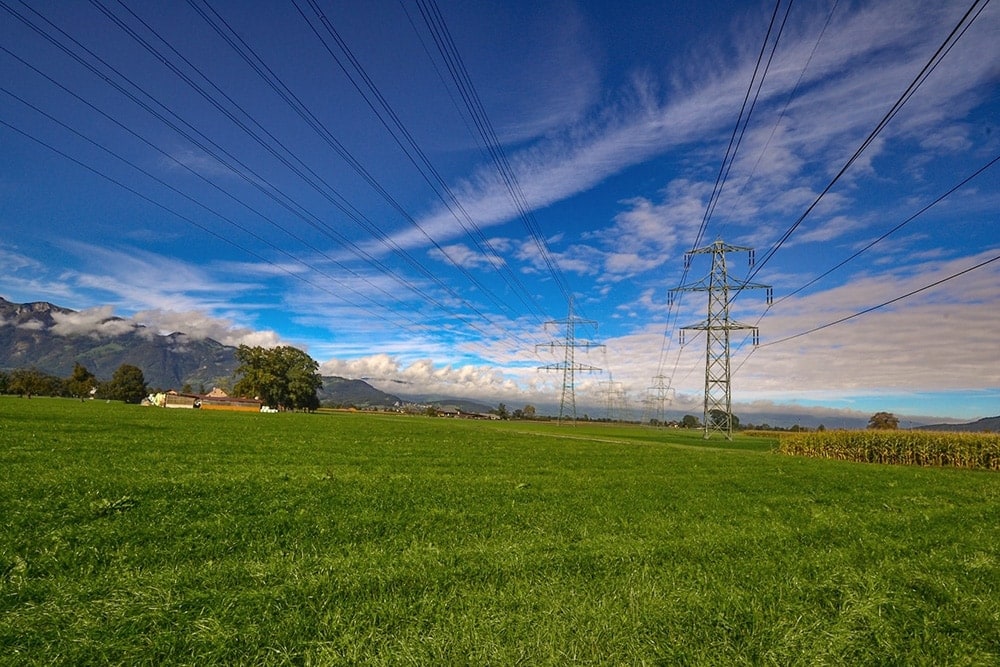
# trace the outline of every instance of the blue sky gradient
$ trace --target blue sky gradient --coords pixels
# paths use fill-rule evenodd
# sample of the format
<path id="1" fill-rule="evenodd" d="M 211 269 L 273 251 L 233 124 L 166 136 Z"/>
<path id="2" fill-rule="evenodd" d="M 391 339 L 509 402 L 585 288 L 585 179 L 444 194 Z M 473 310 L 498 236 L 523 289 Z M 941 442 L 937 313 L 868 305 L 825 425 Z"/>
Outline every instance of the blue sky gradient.
<path id="1" fill-rule="evenodd" d="M 466 395 L 513 406 L 558 404 L 562 377 L 537 370 L 563 359 L 544 343 L 559 339 L 571 295 L 578 315 L 599 324 L 577 335 L 606 345 L 576 359 L 603 371 L 577 377 L 577 402 L 596 411 L 610 386 L 638 418 L 660 376 L 670 383 L 673 411 L 701 413 L 705 337 L 678 340 L 678 327 L 705 319 L 704 294 L 686 294 L 671 307 L 667 291 L 708 274 L 708 259 L 698 255 L 684 274 L 684 251 L 719 240 L 756 249 L 756 268 L 738 253 L 727 258 L 732 276 L 774 286 L 775 304 L 768 309 L 762 293 L 746 292 L 732 302 L 733 318 L 760 326 L 759 348 L 739 333 L 733 336 L 733 395 L 736 414 L 800 409 L 856 416 L 886 409 L 913 420 L 969 419 L 1000 414 L 1000 235 L 996 224 L 1000 201 L 1000 8 L 981 2 L 633 2 L 431 2 L 424 0 L 138 3 L 25 3 L 9 0 L 0 8 L 0 229 L 0 295 L 12 301 L 47 300 L 82 311 L 65 327 L 112 337 L 104 321 L 112 314 L 167 332 L 179 330 L 231 344 L 293 344 L 305 348 L 329 374 L 367 378 L 379 388 Z"/>

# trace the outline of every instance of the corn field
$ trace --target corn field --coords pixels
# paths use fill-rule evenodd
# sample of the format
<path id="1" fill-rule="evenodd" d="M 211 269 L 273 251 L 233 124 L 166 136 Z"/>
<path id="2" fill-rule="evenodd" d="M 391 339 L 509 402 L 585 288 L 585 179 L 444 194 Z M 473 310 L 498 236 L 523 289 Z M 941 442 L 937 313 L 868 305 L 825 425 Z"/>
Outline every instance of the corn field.
<path id="1" fill-rule="evenodd" d="M 867 430 L 863 431 L 835 431 L 781 434 L 779 441 L 779 451 L 784 454 L 873 463 L 927 466 L 943 466 L 975 469 L 1000 470 L 1000 434 L 988 433 L 965 433 Z"/>

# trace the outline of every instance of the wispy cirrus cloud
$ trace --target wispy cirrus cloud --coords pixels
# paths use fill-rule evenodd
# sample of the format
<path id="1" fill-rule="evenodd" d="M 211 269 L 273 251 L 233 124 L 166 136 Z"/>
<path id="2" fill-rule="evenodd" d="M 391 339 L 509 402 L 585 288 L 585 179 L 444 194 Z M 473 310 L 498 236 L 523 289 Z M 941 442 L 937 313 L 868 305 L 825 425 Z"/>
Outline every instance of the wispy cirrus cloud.
<path id="1" fill-rule="evenodd" d="M 919 10 L 899 3 L 873 3 L 854 12 L 836 12 L 810 61 L 826 12 L 797 8 L 758 102 L 758 117 L 773 118 L 779 109 L 785 109 L 777 129 L 769 122 L 750 126 L 729 178 L 732 184 L 719 211 L 730 210 L 733 224 L 754 223 L 760 212 L 803 210 L 891 105 L 892 91 L 902 92 L 960 16 L 937 3 L 922 3 Z M 719 102 L 742 100 L 754 61 L 721 56 L 705 59 L 717 68 L 674 79 L 669 89 L 647 77 L 637 77 L 614 105 L 592 113 L 591 120 L 513 154 L 510 159 L 529 204 L 538 209 L 586 190 L 626 168 L 683 145 L 717 153 L 732 124 L 737 108 Z M 941 128 L 949 139 L 934 146 L 944 151 L 964 146 L 961 127 L 951 123 L 982 98 L 984 84 L 995 79 L 995 66 L 978 54 L 994 51 L 998 11 L 989 7 L 928 80 L 926 91 L 914 96 L 887 130 L 887 137 L 924 139 Z M 488 166 L 457 188 L 464 206 L 485 227 L 512 219 L 511 203 Z M 455 225 L 448 212 L 439 211 L 420 220 L 421 227 L 437 240 L 453 237 Z M 848 180 L 871 173 L 873 160 L 887 148 L 884 140 L 876 141 L 853 167 Z M 427 240 L 411 229 L 394 237 L 404 247 L 420 246 Z M 631 204 L 609 230 L 606 238 L 629 238 L 614 233 L 637 209 Z M 741 53 L 758 47 L 759 35 L 743 35 Z M 848 194 L 827 195 L 826 208 L 836 210 Z M 686 202 L 666 197 L 661 205 L 664 211 Z M 701 196 L 692 208 L 699 218 L 707 201 Z M 816 237 L 830 238 L 837 228 L 828 224 Z M 743 178 L 753 173 L 753 187 L 740 187 Z M 609 257 L 613 262 L 624 251 L 612 248 Z M 698 190 L 711 189 L 711 180 L 696 184 Z"/>

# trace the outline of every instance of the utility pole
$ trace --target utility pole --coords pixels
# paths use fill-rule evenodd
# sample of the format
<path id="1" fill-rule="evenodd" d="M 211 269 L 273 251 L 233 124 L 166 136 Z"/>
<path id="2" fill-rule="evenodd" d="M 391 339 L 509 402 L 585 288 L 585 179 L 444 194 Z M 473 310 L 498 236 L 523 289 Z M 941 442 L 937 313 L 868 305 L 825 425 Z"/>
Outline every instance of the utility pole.
<path id="1" fill-rule="evenodd" d="M 579 325 L 584 325 L 596 327 L 596 321 L 580 319 L 573 314 L 573 299 L 569 299 L 568 318 L 547 322 L 545 326 L 552 325 L 564 327 L 564 340 L 555 340 L 547 343 L 536 345 L 536 350 L 541 347 L 547 347 L 554 352 L 556 348 L 564 348 L 564 361 L 553 364 L 541 366 L 537 370 L 554 371 L 562 371 L 563 377 L 562 390 L 558 423 L 562 423 L 568 412 L 571 412 L 574 425 L 577 417 L 575 395 L 575 372 L 601 372 L 600 368 L 588 365 L 575 363 L 575 353 L 577 349 L 588 350 L 592 348 L 603 348 L 603 345 L 587 340 L 580 340 L 576 338 L 576 330 Z"/>
<path id="2" fill-rule="evenodd" d="M 743 282 L 730 282 L 726 264 L 726 253 L 747 252 L 749 256 L 749 267 L 754 267 L 754 252 L 752 248 L 728 245 L 717 239 L 713 244 L 685 253 L 685 270 L 689 269 L 692 255 L 709 254 L 713 257 L 711 271 L 706 278 L 670 290 L 669 297 L 671 306 L 676 292 L 708 292 L 708 309 L 706 319 L 700 323 L 682 327 L 680 333 L 682 346 L 684 330 L 704 330 L 706 334 L 706 354 L 703 420 L 706 440 L 715 432 L 721 433 L 728 441 L 732 439 L 731 388 L 730 365 L 730 332 L 734 330 L 751 330 L 753 345 L 759 344 L 759 333 L 757 327 L 740 323 L 730 318 L 729 309 L 732 298 L 744 289 L 765 289 L 769 306 L 773 299 L 772 288 L 766 285 Z"/>

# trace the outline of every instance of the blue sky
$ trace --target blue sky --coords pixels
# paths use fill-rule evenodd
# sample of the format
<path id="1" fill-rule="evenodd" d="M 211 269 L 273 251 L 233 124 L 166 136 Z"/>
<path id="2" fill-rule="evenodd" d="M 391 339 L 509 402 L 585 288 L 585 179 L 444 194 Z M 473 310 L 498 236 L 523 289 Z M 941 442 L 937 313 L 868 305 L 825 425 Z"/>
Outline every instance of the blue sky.
<path id="1" fill-rule="evenodd" d="M 605 344 L 575 358 L 602 371 L 576 377 L 577 403 L 594 414 L 611 399 L 639 416 L 658 382 L 670 383 L 671 409 L 700 414 L 706 341 L 690 332 L 681 346 L 677 328 L 705 319 L 706 295 L 692 292 L 670 306 L 668 290 L 708 274 L 708 258 L 697 255 L 684 275 L 684 252 L 719 240 L 757 250 L 752 275 L 744 252 L 726 257 L 731 276 L 773 286 L 775 303 L 768 309 L 762 292 L 747 291 L 732 302 L 732 317 L 760 327 L 760 347 L 733 334 L 733 411 L 747 418 L 777 409 L 835 416 L 889 410 L 906 418 L 976 418 L 1000 413 L 1000 260 L 1000 167 L 990 165 L 1000 154 L 1000 8 L 978 2 L 628 2 L 288 2 L 28 3 L 11 0 L 0 8 L 0 151 L 0 295 L 14 302 L 49 300 L 80 311 L 71 325 L 101 337 L 115 334 L 101 324 L 111 313 L 167 333 L 178 330 L 232 344 L 293 344 L 307 349 L 327 373 L 368 379 L 381 388 L 468 395 L 509 404 L 558 405 L 562 376 L 537 369 L 564 359 L 544 343 L 560 339 L 572 295 L 582 339 Z"/>

